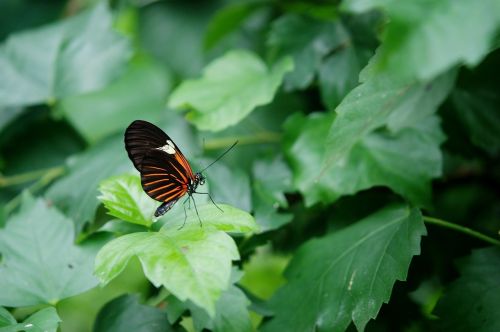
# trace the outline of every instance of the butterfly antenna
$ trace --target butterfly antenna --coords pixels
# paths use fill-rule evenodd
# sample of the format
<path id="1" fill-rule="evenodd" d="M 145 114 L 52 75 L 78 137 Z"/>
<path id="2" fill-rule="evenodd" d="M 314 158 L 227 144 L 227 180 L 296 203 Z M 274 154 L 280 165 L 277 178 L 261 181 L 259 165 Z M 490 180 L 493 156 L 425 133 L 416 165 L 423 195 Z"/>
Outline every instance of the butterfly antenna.
<path id="1" fill-rule="evenodd" d="M 230 150 L 234 148 L 234 147 L 238 142 L 238 140 L 234 142 L 230 147 L 211 163 L 198 173 L 202 173 L 207 169 L 218 161 L 227 154 Z"/>

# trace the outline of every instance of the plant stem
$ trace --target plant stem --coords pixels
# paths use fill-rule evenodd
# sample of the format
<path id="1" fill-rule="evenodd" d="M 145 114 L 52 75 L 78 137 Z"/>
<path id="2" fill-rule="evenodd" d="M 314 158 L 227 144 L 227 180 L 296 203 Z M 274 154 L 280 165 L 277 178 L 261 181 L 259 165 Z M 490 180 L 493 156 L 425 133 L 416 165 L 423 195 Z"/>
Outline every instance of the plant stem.
<path id="1" fill-rule="evenodd" d="M 219 138 L 215 138 L 209 139 L 205 141 L 205 149 L 210 150 L 220 149 L 227 147 L 233 143 L 237 140 L 239 141 L 239 144 L 246 145 L 250 144 L 271 143 L 275 143 L 281 141 L 281 137 L 280 133 L 263 131 L 252 135 L 244 136 L 234 136 Z"/>
<path id="2" fill-rule="evenodd" d="M 11 176 L 7 177 L 0 175 L 0 187 L 5 187 L 17 185 L 36 180 L 42 177 L 42 178 L 47 174 L 51 174 L 55 171 L 57 171 L 64 168 L 61 166 L 57 166 L 51 168 L 31 171 L 24 173 Z"/>
<path id="3" fill-rule="evenodd" d="M 21 184 L 25 182 L 33 181 L 37 178 L 40 178 L 36 182 L 31 185 L 26 189 L 32 193 L 37 191 L 41 189 L 47 185 L 55 179 L 60 176 L 65 172 L 65 166 L 57 166 L 52 168 L 43 170 L 39 170 L 25 173 L 7 178 L 3 178 L 4 181 L 10 181 L 8 185 Z M 21 198 L 21 193 L 11 200 L 5 205 L 5 210 L 8 215 L 11 212 L 20 204 Z M 0 182 L 0 187 L 4 186 L 5 182 Z M 14 183 L 12 183 L 12 179 L 15 179 Z M 23 179 L 25 181 L 20 181 L 19 179 Z M 33 177 L 35 173 L 37 176 Z"/>
<path id="4" fill-rule="evenodd" d="M 479 239 L 494 245 L 500 246 L 500 241 L 464 226 L 458 225 L 441 219 L 425 216 L 423 216 L 424 222 L 446 228 L 452 229 L 457 231 Z"/>

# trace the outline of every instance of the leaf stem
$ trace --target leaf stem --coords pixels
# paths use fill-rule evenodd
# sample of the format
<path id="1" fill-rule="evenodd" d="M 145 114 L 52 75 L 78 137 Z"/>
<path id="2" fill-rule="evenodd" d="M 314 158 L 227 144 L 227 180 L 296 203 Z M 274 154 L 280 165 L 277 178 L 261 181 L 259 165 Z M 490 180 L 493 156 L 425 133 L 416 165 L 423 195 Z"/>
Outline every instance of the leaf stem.
<path id="1" fill-rule="evenodd" d="M 205 149 L 210 150 L 214 150 L 224 148 L 232 144 L 238 140 L 240 144 L 244 145 L 266 143 L 275 143 L 281 141 L 281 134 L 274 132 L 263 131 L 252 135 L 242 136 L 232 136 L 219 138 L 215 138 L 209 139 L 205 141 Z"/>
<path id="2" fill-rule="evenodd" d="M 5 185 L 5 186 L 17 184 L 21 184 L 27 182 L 32 181 L 38 178 L 38 180 L 26 189 L 33 193 L 41 189 L 47 185 L 55 179 L 60 176 L 65 172 L 65 166 L 57 166 L 48 169 L 33 171 L 18 175 L 7 178 L 3 178 L 5 180 L 10 180 L 9 184 Z M 8 214 L 14 210 L 20 203 L 21 199 L 21 193 L 11 200 L 5 205 L 5 212 Z M 1 181 L 2 179 L 0 177 L 0 188 L 6 183 Z M 13 183 L 12 182 L 13 177 L 15 179 Z"/>
<path id="3" fill-rule="evenodd" d="M 427 216 L 423 216 L 424 222 L 442 227 L 451 229 L 468 235 L 479 239 L 494 245 L 500 246 L 500 241 L 469 228 L 459 225 L 440 219 Z"/>
<path id="4" fill-rule="evenodd" d="M 52 174 L 55 172 L 57 173 L 65 168 L 62 166 L 57 166 L 51 168 L 45 169 L 41 169 L 28 172 L 7 177 L 0 175 L 0 188 L 5 187 L 17 185 L 36 180 L 40 178 L 44 178 L 48 174 Z"/>

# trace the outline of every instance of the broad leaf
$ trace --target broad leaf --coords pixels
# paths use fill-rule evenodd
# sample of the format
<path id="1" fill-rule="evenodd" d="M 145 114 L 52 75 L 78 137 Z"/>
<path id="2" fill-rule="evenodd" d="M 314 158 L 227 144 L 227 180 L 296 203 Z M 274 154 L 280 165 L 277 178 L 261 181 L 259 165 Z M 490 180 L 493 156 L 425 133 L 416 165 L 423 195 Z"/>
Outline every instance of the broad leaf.
<path id="1" fill-rule="evenodd" d="M 57 105 L 57 109 L 89 143 L 94 143 L 112 133 L 123 131 L 126 126 L 139 117 L 138 111 L 140 111 L 140 118 L 155 122 L 160 119 L 160 114 L 163 109 L 169 86 L 167 73 L 159 66 L 150 61 L 140 59 L 131 63 L 127 70 L 120 79 L 102 90 L 82 95 L 65 98 Z"/>
<path id="2" fill-rule="evenodd" d="M 164 332 L 175 331 L 168 322 L 166 314 L 159 309 L 140 304 L 137 295 L 122 295 L 109 302 L 100 310 L 93 327 L 93 332 L 117 332 L 126 331 L 149 332 Z"/>
<path id="3" fill-rule="evenodd" d="M 439 127 L 439 122 L 435 116 L 431 116 L 412 127 L 408 127 L 395 134 L 382 131 L 373 132 L 364 136 L 350 149 L 349 153 L 343 161 L 330 168 L 322 176 L 319 182 L 315 182 L 315 176 L 320 173 L 322 157 L 325 150 L 321 138 L 326 136 L 334 115 L 314 113 L 307 118 L 301 115 L 293 116 L 286 125 L 287 133 L 285 140 L 287 156 L 291 163 L 294 173 L 294 186 L 303 193 L 307 205 L 312 205 L 318 202 L 328 203 L 336 200 L 341 196 L 351 194 L 376 186 L 387 186 L 420 206 L 430 204 L 431 189 L 430 184 L 431 179 L 440 176 L 442 167 L 442 158 L 439 146 L 445 138 Z"/>
<path id="4" fill-rule="evenodd" d="M 3 327 L 15 324 L 18 322 L 16 320 L 9 311 L 2 307 L 0 307 L 0 328 Z"/>
<path id="5" fill-rule="evenodd" d="M 170 108 L 190 108 L 187 118 L 201 130 L 219 131 L 239 122 L 258 106 L 264 105 L 272 101 L 275 93 L 282 81 L 284 74 L 294 68 L 291 58 L 284 58 L 279 61 L 269 68 L 254 54 L 248 51 L 236 50 L 228 53 L 222 57 L 215 60 L 204 69 L 202 78 L 194 80 L 187 80 L 174 90 L 169 101 Z"/>
<path id="6" fill-rule="evenodd" d="M 132 256 L 137 256 L 142 263 L 145 275 L 156 287 L 163 286 L 183 302 L 188 299 L 197 305 L 205 309 L 210 316 L 215 315 L 215 304 L 223 290 L 229 288 L 229 279 L 231 271 L 231 261 L 239 259 L 239 255 L 234 240 L 224 232 L 241 233 L 253 232 L 256 228 L 254 220 L 250 215 L 240 210 L 224 205 L 220 206 L 225 212 L 220 211 L 211 204 L 198 207 L 199 214 L 203 221 L 203 226 L 199 227 L 197 215 L 189 213 L 185 226 L 179 229 L 184 223 L 183 213 L 171 214 L 171 218 L 159 232 L 139 233 L 128 234 L 108 243 L 99 253 L 96 259 L 95 272 L 104 284 L 116 277 L 124 268 Z"/>
<path id="7" fill-rule="evenodd" d="M 234 331 L 249 332 L 253 331 L 248 309 L 249 301 L 244 294 L 238 287 L 231 285 L 227 290 L 223 292 L 216 304 L 216 314 L 211 320 L 207 313 L 193 306 L 192 305 L 191 312 L 196 332 L 197 331 L 203 331 L 206 329 L 216 332 L 230 332 Z"/>
<path id="8" fill-rule="evenodd" d="M 500 322 L 498 318 L 500 315 L 500 296 L 498 280 L 500 280 L 500 250 L 497 248 L 485 248 L 473 251 L 471 255 L 461 261 L 460 272 L 461 276 L 446 289 L 443 296 L 439 301 L 435 309 L 434 313 L 440 318 L 437 322 L 440 331 L 490 331 L 492 332 L 500 330 Z"/>
<path id="9" fill-rule="evenodd" d="M 0 331 L 3 332 L 33 331 L 36 332 L 56 332 L 61 321 L 54 307 L 48 307 L 37 312 L 33 314 L 27 318 L 21 323 L 17 323 L 13 317 L 11 316 L 10 324 L 6 325 L 2 325 L 0 320 Z M 1 314 L 1 310 L 4 309 L 0 307 L 0 316 Z"/>
<path id="10" fill-rule="evenodd" d="M 285 272 L 288 283 L 276 292 L 270 302 L 275 315 L 261 330 L 266 331 L 344 331 L 352 320 L 358 330 L 362 331 L 369 320 L 376 317 L 383 302 L 388 302 L 394 283 L 398 280 L 405 280 L 412 257 L 420 253 L 420 238 L 426 231 L 419 211 L 405 206 L 395 206 L 386 208 L 340 231 L 308 242 L 298 250 Z"/>
<path id="11" fill-rule="evenodd" d="M 236 3 L 228 5 L 216 13 L 210 22 L 206 30 L 203 43 L 205 49 L 209 49 L 213 47 L 225 37 L 235 30 L 240 27 L 243 22 L 257 9 L 261 7 L 263 3 L 255 2 L 248 2 L 244 3 Z"/>
<path id="12" fill-rule="evenodd" d="M 384 71 L 388 70 L 405 77 L 426 80 L 433 78 L 458 64 L 473 66 L 477 64 L 483 59 L 493 46 L 493 41 L 500 24 L 500 2 L 496 0 L 488 0 L 482 1 L 480 6 L 476 1 L 460 0 L 444 0 L 438 1 L 428 0 L 422 1 L 352 0 L 346 2 L 345 7 L 358 11 L 377 7 L 386 12 L 390 22 L 385 31 L 379 60 L 377 66 Z"/>
<path id="13" fill-rule="evenodd" d="M 313 19 L 295 14 L 289 14 L 280 17 L 274 22 L 268 38 L 268 44 L 275 49 L 282 56 L 289 55 L 293 56 L 295 66 L 294 70 L 285 76 L 285 89 L 302 89 L 310 85 L 321 63 L 323 57 L 334 48 L 347 41 L 347 35 L 343 28 L 340 24 L 329 21 L 322 21 Z"/>
<path id="14" fill-rule="evenodd" d="M 253 166 L 253 197 L 254 213 L 256 220 L 260 227 L 260 231 L 263 232 L 278 228 L 292 220 L 292 214 L 284 214 L 276 213 L 279 207 L 285 208 L 289 205 L 283 192 L 291 191 L 292 187 L 291 179 L 292 174 L 290 169 L 283 159 L 283 155 L 279 155 L 272 159 L 267 159 L 255 162 Z"/>
<path id="15" fill-rule="evenodd" d="M 149 226 L 153 222 L 154 214 L 158 204 L 155 200 L 146 195 L 141 186 L 140 177 L 136 175 L 125 174 L 118 176 L 112 177 L 102 181 L 99 187 L 101 194 L 98 198 L 108 210 L 108 214 L 125 221 L 141 225 Z"/>
<path id="16" fill-rule="evenodd" d="M 17 106 L 41 103 L 65 96 L 73 95 L 98 89 L 106 85 L 119 74 L 131 53 L 130 46 L 127 40 L 112 29 L 112 16 L 106 4 L 99 4 L 92 10 L 65 21 L 48 26 L 25 32 L 19 33 L 8 38 L 6 42 L 0 46 L 0 70 L 2 77 L 0 84 L 0 105 L 7 106 Z"/>
<path id="17" fill-rule="evenodd" d="M 98 185 L 104 178 L 121 173 L 132 168 L 128 161 L 127 155 L 123 144 L 122 135 L 119 136 L 105 141 L 91 148 L 79 156 L 69 160 L 69 165 L 68 174 L 50 187 L 46 194 L 47 199 L 64 212 L 72 219 L 76 226 L 78 232 L 85 224 L 93 219 L 97 208 L 100 203 L 97 198 L 98 192 Z"/>
<path id="18" fill-rule="evenodd" d="M 60 300 L 83 292 L 97 285 L 98 281 L 92 274 L 92 266 L 94 257 L 102 243 L 100 239 L 87 242 L 80 246 L 74 246 L 74 227 L 73 223 L 53 207 L 49 207 L 42 199 L 34 199 L 25 193 L 19 212 L 11 217 L 7 222 L 5 228 L 0 230 L 0 252 L 2 256 L 2 261 L 0 265 L 0 305 L 11 306 L 26 306 L 47 303 L 55 304 Z"/>
<path id="19" fill-rule="evenodd" d="M 376 75 L 373 71 L 373 64 L 369 64 L 362 74 L 363 84 L 351 91 L 336 109 L 337 117 L 330 129 L 326 143 L 326 162 L 328 166 L 341 162 L 355 143 L 365 135 L 387 124 L 395 130 L 399 130 L 420 120 L 435 112 L 437 108 L 450 91 L 455 77 L 455 72 L 443 76 L 428 84 L 421 84 L 400 80 L 390 75 Z M 397 122 L 395 118 L 400 118 Z"/>
<path id="20" fill-rule="evenodd" d="M 492 91 L 469 91 L 457 89 L 452 93 L 452 101 L 455 107 L 455 113 L 458 119 L 461 121 L 468 132 L 472 142 L 486 151 L 493 156 L 497 155 L 500 151 L 500 116 L 499 106 L 500 104 L 500 99 L 497 93 Z"/>

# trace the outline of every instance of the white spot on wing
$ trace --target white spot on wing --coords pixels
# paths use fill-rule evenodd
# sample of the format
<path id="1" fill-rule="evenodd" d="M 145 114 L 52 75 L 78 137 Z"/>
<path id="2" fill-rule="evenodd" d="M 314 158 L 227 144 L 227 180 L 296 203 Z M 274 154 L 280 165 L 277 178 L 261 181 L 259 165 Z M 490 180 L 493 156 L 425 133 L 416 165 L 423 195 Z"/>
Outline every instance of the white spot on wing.
<path id="1" fill-rule="evenodd" d="M 157 149 L 165 152 L 169 154 L 176 154 L 175 147 L 172 141 L 168 140 L 167 139 L 167 144 L 161 147 L 157 148 Z"/>

